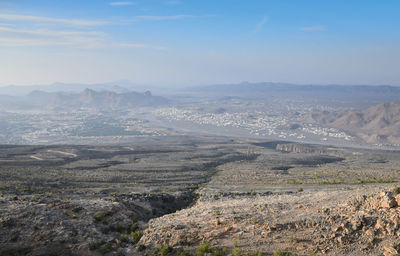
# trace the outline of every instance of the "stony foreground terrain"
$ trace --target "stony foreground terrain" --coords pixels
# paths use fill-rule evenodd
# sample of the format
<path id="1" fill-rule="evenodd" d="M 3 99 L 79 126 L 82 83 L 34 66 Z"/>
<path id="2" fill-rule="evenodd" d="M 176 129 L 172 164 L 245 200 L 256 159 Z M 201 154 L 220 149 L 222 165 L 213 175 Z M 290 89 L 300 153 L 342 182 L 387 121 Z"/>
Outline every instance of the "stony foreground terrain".
<path id="1" fill-rule="evenodd" d="M 400 179 L 400 158 L 398 152 L 367 149 L 338 148 L 283 142 L 265 142 L 214 137 L 181 137 L 163 141 L 148 141 L 142 144 L 113 146 L 1 146 L 0 154 L 0 255 L 217 255 L 320 255 L 392 255 L 398 253 L 400 241 L 400 198 L 398 186 Z"/>
<path id="2" fill-rule="evenodd" d="M 301 255 L 323 254 L 334 255 L 397 255 L 400 248 L 400 209 L 398 205 L 400 201 L 400 196 L 396 195 L 384 188 L 377 187 L 350 191 L 343 191 L 261 196 L 248 197 L 241 199 L 227 198 L 211 201 L 200 201 L 194 207 L 151 220 L 140 242 L 147 246 L 154 247 L 165 245 L 181 250 L 193 252 L 200 244 L 208 243 L 215 248 L 228 248 L 228 251 L 239 248 L 244 252 L 262 252 L 266 255 L 272 255 L 274 251 L 291 252 Z"/>

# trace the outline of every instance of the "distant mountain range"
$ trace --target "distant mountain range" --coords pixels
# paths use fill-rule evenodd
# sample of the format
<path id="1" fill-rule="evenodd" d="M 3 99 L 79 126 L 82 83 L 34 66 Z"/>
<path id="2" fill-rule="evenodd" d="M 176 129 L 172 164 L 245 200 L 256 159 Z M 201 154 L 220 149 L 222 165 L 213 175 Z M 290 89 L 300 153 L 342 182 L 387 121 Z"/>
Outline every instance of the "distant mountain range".
<path id="1" fill-rule="evenodd" d="M 12 85 L 0 87 L 0 95 L 19 96 L 24 96 L 28 95 L 31 91 L 55 92 L 64 92 L 77 93 L 81 92 L 86 89 L 89 89 L 97 91 L 111 91 L 120 93 L 124 92 L 133 91 L 140 91 L 153 90 L 157 87 L 146 85 L 140 84 L 136 84 L 126 80 L 122 80 L 114 82 L 106 83 L 85 84 L 75 83 L 55 83 L 48 85 L 40 85 L 18 86 Z"/>
<path id="2" fill-rule="evenodd" d="M 367 107 L 384 102 L 395 102 L 400 103 L 400 87 L 383 85 L 381 86 L 355 85 L 299 85 L 284 83 L 272 83 L 268 82 L 258 83 L 246 83 L 237 84 L 228 84 L 201 86 L 187 89 L 189 93 L 198 95 L 198 96 L 219 98 L 222 97 L 235 97 L 251 99 L 264 99 L 266 100 L 275 98 L 282 99 L 295 99 L 328 102 L 336 104 L 337 106 L 350 107 Z"/>
<path id="3" fill-rule="evenodd" d="M 344 130 L 370 143 L 392 143 L 396 144 L 400 143 L 400 104 L 396 103 L 386 103 L 382 104 L 379 104 L 360 111 L 333 111 L 313 112 L 308 114 L 306 118 L 306 122 L 312 122 L 327 127 L 332 127 Z"/>
<path id="4" fill-rule="evenodd" d="M 97 91 L 87 88 L 80 93 L 70 92 L 48 92 L 35 90 L 31 92 L 26 96 L 22 97 L 10 96 L 4 96 L 0 97 L 1 103 L 5 104 L 9 107 L 43 109 L 63 110 L 83 108 L 90 108 L 104 110 L 123 109 L 137 107 L 148 107 L 159 106 L 168 103 L 168 99 L 161 97 L 152 95 L 150 91 L 142 93 L 121 90 L 121 92 L 109 91 Z M 8 98 L 12 99 L 12 103 L 8 100 Z"/>
<path id="5" fill-rule="evenodd" d="M 195 87 L 188 89 L 192 91 L 204 92 L 208 91 L 220 94 L 221 93 L 232 96 L 243 95 L 243 93 L 250 95 L 258 95 L 261 93 L 287 93 L 294 94 L 298 93 L 307 94 L 324 94 L 329 93 L 352 94 L 356 92 L 362 92 L 366 94 L 373 93 L 387 94 L 394 93 L 400 93 L 400 87 L 385 85 L 378 86 L 364 85 L 301 85 L 285 83 L 274 83 L 270 82 L 252 83 L 245 82 L 238 84 L 230 84 L 210 85 Z"/>
<path id="6" fill-rule="evenodd" d="M 56 83 L 49 85 L 13 86 L 6 86 L 0 87 L 0 103 L 8 101 L 8 98 L 1 97 L 2 95 L 15 96 L 25 96 L 34 91 L 40 91 L 50 93 L 56 93 L 63 92 L 64 96 L 70 94 L 79 93 L 86 89 L 88 89 L 98 92 L 113 92 L 121 94 L 137 91 L 143 91 L 150 90 L 159 95 L 166 95 L 173 100 L 190 100 L 194 98 L 234 98 L 251 100 L 254 99 L 260 100 L 281 99 L 293 99 L 317 101 L 333 104 L 337 106 L 363 108 L 384 102 L 395 102 L 400 103 L 400 87 L 393 86 L 343 85 L 298 85 L 286 83 L 270 83 L 272 82 L 229 84 L 209 85 L 186 88 L 172 88 L 161 86 L 153 86 L 137 84 L 123 80 L 109 83 L 85 84 Z"/>

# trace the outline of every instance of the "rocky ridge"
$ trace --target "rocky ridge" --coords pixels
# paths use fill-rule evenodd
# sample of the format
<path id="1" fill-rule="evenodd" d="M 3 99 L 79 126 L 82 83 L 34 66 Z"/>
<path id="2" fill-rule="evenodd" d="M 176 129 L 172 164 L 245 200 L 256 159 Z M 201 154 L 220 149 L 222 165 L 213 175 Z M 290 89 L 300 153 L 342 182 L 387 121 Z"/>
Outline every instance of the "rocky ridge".
<path id="1" fill-rule="evenodd" d="M 310 255 L 310 253 L 334 255 L 397 255 L 400 251 L 400 199 L 399 190 L 390 191 L 390 189 L 370 188 L 353 191 L 320 192 L 312 194 L 305 194 L 256 196 L 243 199 L 225 198 L 213 201 L 199 201 L 194 207 L 151 220 L 140 241 L 144 245 L 151 247 L 158 247 L 167 245 L 180 250 L 192 251 L 201 244 L 207 242 L 216 247 L 223 247 L 229 250 L 240 248 L 244 251 L 260 251 L 270 256 L 275 250 L 295 252 L 301 255 Z"/>

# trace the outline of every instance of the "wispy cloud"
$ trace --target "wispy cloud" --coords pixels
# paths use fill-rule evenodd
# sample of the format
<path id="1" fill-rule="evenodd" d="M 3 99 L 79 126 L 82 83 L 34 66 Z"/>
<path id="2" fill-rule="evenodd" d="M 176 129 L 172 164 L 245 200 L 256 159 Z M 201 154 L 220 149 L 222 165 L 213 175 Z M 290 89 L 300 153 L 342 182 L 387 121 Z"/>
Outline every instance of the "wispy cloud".
<path id="1" fill-rule="evenodd" d="M 0 27 L 0 32 L 5 32 L 11 34 L 22 34 L 33 35 L 46 36 L 50 36 L 54 37 L 55 36 L 69 36 L 74 35 L 72 36 L 81 35 L 99 36 L 103 36 L 106 35 L 102 32 L 92 31 L 84 31 L 86 32 L 80 31 L 70 31 L 50 30 L 41 29 L 33 30 L 29 29 L 29 30 L 25 29 L 21 29 L 6 27 Z"/>
<path id="2" fill-rule="evenodd" d="M 71 46 L 83 48 L 91 48 L 98 47 L 105 38 L 105 34 L 101 32 L 97 32 L 89 31 L 88 32 L 76 31 L 45 30 L 44 29 L 32 30 L 21 29 L 6 27 L 0 27 L 0 44 L 8 46 Z"/>
<path id="3" fill-rule="evenodd" d="M 121 1 L 117 2 L 110 2 L 109 5 L 112 6 L 124 6 L 133 5 L 134 3 L 130 1 Z"/>
<path id="4" fill-rule="evenodd" d="M 71 26 L 81 26 L 86 27 L 104 25 L 109 23 L 108 21 L 96 20 L 73 19 L 54 18 L 38 16 L 23 15 L 11 14 L 1 14 L 0 12 L 0 20 L 15 21 L 20 21 L 39 22 L 57 24 Z"/>
<path id="5" fill-rule="evenodd" d="M 254 29 L 253 28 L 253 33 L 258 33 L 268 21 L 268 17 L 266 16 L 264 16 L 256 25 Z"/>
<path id="6" fill-rule="evenodd" d="M 303 27 L 299 29 L 302 31 L 308 31 L 312 32 L 317 31 L 325 31 L 326 29 L 326 27 L 324 26 L 310 26 L 308 27 Z"/>
<path id="7" fill-rule="evenodd" d="M 106 34 L 102 32 L 92 31 L 71 31 L 49 30 L 40 29 L 36 30 L 30 30 L 5 27 L 0 27 L 0 45 L 5 46 L 21 47 L 26 46 L 58 46 L 88 49 L 105 48 L 145 49 L 160 50 L 165 50 L 166 48 L 162 46 L 156 46 L 147 44 L 133 43 L 123 43 L 110 40 Z"/>
<path id="8" fill-rule="evenodd" d="M 0 42 L 0 46 L 19 47 L 46 46 L 68 47 L 89 49 L 104 48 L 137 49 L 166 50 L 166 47 L 157 45 L 133 42 L 126 42 L 123 40 L 116 40 L 104 30 L 103 32 L 101 25 L 110 24 L 127 24 L 139 20 L 170 20 L 187 18 L 193 16 L 187 15 L 163 16 L 138 16 L 124 22 L 116 23 L 112 23 L 108 21 L 101 21 L 78 19 L 69 19 L 48 17 L 27 15 L 5 14 L 0 14 Z M 95 25 L 98 31 L 93 31 Z M 2 21 L 6 21 L 8 23 L 1 23 Z M 121 5 L 122 1 L 117 3 Z"/>
<path id="9" fill-rule="evenodd" d="M 172 20 L 177 20 L 181 19 L 190 18 L 196 17 L 192 15 L 185 15 L 179 14 L 181 15 L 163 16 L 136 16 L 136 19 L 141 20 L 151 20 L 155 21 Z"/>

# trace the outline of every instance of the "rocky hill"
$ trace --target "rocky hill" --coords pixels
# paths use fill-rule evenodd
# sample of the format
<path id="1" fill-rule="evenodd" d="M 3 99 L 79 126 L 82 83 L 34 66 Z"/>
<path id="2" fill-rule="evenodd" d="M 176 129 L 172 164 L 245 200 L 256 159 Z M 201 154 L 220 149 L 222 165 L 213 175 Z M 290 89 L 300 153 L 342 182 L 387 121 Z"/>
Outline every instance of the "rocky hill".
<path id="1" fill-rule="evenodd" d="M 93 106 L 99 108 L 105 108 L 109 107 L 114 108 L 126 107 L 145 106 L 155 106 L 163 104 L 167 102 L 165 98 L 153 96 L 149 90 L 143 93 L 134 92 L 116 93 L 118 92 L 106 91 L 99 92 L 89 89 L 85 89 L 79 96 L 75 101 L 75 104 L 83 106 Z"/>
<path id="2" fill-rule="evenodd" d="M 364 110 L 356 111 L 341 111 L 331 112 L 327 111 L 310 113 L 306 118 L 307 122 L 317 123 L 323 126 L 338 128 L 347 131 L 352 134 L 359 137 L 364 140 L 371 143 L 392 143 L 396 144 L 400 143 L 400 104 L 396 103 L 385 103 L 370 107 Z"/>
<path id="3" fill-rule="evenodd" d="M 30 104 L 37 107 L 44 107 L 52 109 L 72 109 L 84 107 L 86 108 L 107 109 L 116 109 L 138 107 L 158 106 L 169 102 L 165 98 L 157 96 L 153 96 L 149 90 L 143 93 L 128 91 L 96 91 L 88 88 L 80 93 L 53 92 L 35 91 L 31 92 L 26 98 L 26 103 Z"/>

